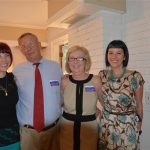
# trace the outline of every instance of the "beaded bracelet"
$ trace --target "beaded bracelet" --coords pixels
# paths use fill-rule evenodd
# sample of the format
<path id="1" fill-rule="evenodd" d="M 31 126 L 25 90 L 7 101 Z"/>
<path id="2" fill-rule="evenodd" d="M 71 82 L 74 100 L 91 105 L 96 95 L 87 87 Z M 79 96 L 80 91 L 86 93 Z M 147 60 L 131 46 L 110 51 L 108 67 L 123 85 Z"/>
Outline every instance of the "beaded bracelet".
<path id="1" fill-rule="evenodd" d="M 136 116 L 137 122 L 142 122 L 142 117 L 139 117 L 141 116 L 137 114 Z"/>

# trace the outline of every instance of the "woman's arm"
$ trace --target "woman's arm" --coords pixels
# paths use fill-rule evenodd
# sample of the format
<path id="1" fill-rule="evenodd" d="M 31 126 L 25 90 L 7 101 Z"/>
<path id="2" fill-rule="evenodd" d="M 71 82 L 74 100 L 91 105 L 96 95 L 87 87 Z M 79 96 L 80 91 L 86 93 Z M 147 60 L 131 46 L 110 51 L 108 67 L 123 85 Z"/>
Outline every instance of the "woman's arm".
<path id="1" fill-rule="evenodd" d="M 143 117 L 143 100 L 142 102 L 143 96 L 143 85 L 142 85 L 137 89 L 136 94 L 136 104 L 137 102 L 136 106 L 137 112 L 137 116 L 139 120 L 139 125 L 138 123 L 139 132 L 141 129 Z"/>
<path id="2" fill-rule="evenodd" d="M 95 75 L 93 78 L 93 83 L 96 88 L 96 91 L 98 99 L 96 106 L 97 107 L 97 111 L 96 115 L 97 117 L 101 117 L 101 112 L 103 109 L 102 101 L 101 94 L 102 89 L 101 91 L 102 87 L 101 81 L 99 77 L 100 76 Z"/>
<path id="3" fill-rule="evenodd" d="M 61 95 L 61 105 L 63 108 L 64 95 L 63 97 L 64 93 L 64 90 L 67 85 L 67 84 L 69 80 L 69 75 L 64 75 L 61 79 L 61 84 L 60 88 L 62 89 L 60 89 Z"/>

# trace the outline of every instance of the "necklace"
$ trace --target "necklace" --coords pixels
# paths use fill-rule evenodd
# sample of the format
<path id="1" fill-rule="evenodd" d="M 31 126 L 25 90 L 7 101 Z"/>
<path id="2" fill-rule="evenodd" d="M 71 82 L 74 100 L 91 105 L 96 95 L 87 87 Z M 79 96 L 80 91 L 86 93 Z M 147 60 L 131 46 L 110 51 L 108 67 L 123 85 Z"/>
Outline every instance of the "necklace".
<path id="1" fill-rule="evenodd" d="M 115 76 L 112 70 L 110 72 L 110 76 L 109 74 L 108 80 L 113 81 L 117 81 L 123 77 L 126 72 L 126 68 L 123 68 L 122 71 L 121 75 L 118 77 Z"/>
<path id="2" fill-rule="evenodd" d="M 114 90 L 119 90 L 121 88 L 122 84 L 120 81 L 120 80 L 124 75 L 126 72 L 126 68 L 123 68 L 121 75 L 118 77 L 115 76 L 112 70 L 111 69 L 110 74 L 108 78 L 108 83 L 111 89 Z"/>
<path id="3" fill-rule="evenodd" d="M 5 94 L 5 96 L 8 96 L 7 85 L 7 75 L 6 73 L 5 85 L 5 89 L 1 84 L 0 86 L 0 90 L 2 90 Z"/>

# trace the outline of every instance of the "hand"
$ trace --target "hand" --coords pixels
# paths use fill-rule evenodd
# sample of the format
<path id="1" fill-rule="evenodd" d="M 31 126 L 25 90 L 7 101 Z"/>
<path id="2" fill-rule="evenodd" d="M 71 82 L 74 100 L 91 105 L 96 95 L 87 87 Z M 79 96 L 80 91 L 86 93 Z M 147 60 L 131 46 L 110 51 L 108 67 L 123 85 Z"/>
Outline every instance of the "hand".
<path id="1" fill-rule="evenodd" d="M 142 123 L 143 122 L 137 122 L 137 127 L 138 131 L 141 131 Z"/>
<path id="2" fill-rule="evenodd" d="M 97 117 L 101 118 L 101 109 L 100 111 L 97 107 L 96 112 L 96 119 Z"/>
<path id="3" fill-rule="evenodd" d="M 101 118 L 102 115 L 100 110 L 98 109 L 96 109 L 96 119 L 99 125 Z"/>
<path id="4" fill-rule="evenodd" d="M 66 79 L 67 78 L 69 77 L 69 74 L 65 74 L 62 78 Z"/>
<path id="5" fill-rule="evenodd" d="M 96 107 L 98 107 L 96 108 L 100 110 L 98 111 L 102 111 L 103 109 L 103 107 L 101 103 L 99 102 L 101 101 L 97 101 Z"/>

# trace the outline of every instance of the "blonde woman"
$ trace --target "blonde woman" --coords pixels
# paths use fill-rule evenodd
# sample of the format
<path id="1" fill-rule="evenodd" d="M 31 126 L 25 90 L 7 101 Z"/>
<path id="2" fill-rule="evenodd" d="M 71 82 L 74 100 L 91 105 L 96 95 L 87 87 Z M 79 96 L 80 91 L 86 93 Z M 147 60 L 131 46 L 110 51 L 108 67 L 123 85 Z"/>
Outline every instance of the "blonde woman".
<path id="1" fill-rule="evenodd" d="M 60 146 L 61 150 L 97 150 L 98 134 L 98 126 L 96 120 L 96 104 L 98 100 L 98 96 L 101 90 L 101 83 L 99 77 L 95 75 L 91 74 L 88 73 L 90 69 L 91 65 L 91 61 L 88 50 L 86 48 L 79 46 L 74 46 L 70 48 L 69 47 L 66 58 L 66 70 L 69 74 L 68 76 L 62 79 L 62 87 L 63 105 L 62 103 L 63 109 L 63 115 L 61 119 L 60 140 Z"/>

